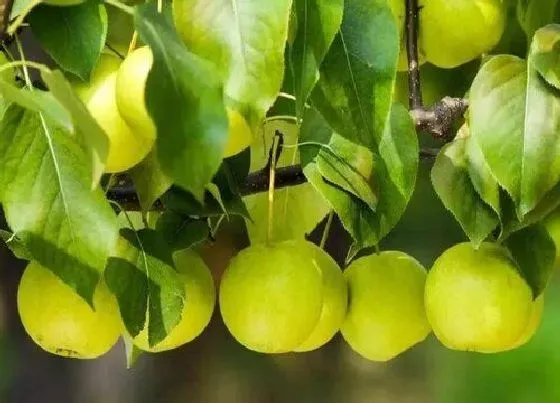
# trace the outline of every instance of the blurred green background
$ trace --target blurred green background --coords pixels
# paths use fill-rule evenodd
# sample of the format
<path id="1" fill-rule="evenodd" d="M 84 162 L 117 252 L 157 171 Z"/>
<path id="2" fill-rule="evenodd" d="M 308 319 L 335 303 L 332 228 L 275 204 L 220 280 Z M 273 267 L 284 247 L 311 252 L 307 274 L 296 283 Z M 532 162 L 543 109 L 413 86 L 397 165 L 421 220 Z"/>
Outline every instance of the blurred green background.
<path id="1" fill-rule="evenodd" d="M 175 351 L 154 355 L 143 355 L 132 369 L 126 370 L 123 344 L 119 343 L 108 355 L 93 361 L 75 361 L 50 355 L 37 348 L 23 331 L 15 306 L 16 289 L 24 263 L 15 260 L 5 248 L 0 248 L 0 402 L 13 403 L 61 402 L 102 403 L 204 402 L 261 403 L 285 402 L 410 403 L 549 403 L 560 402 L 560 286 L 556 278 L 547 291 L 544 319 L 538 332 L 529 344 L 515 351 L 496 355 L 484 355 L 446 350 L 432 337 L 388 363 L 374 363 L 363 359 L 352 351 L 339 336 L 321 350 L 312 353 L 269 356 L 253 353 L 238 345 L 227 332 L 216 311 L 212 323 L 198 339 Z M 464 239 L 461 232 L 434 194 L 429 181 L 429 163 L 422 162 L 415 195 L 399 226 L 385 241 L 382 249 L 397 249 L 406 251 L 420 260 L 428 267 L 443 250 Z M 206 255 L 217 279 L 233 252 L 231 245 L 238 243 L 237 238 L 225 234 Z M 329 247 L 334 255 L 343 255 L 344 235 L 335 232 L 329 239 Z"/>

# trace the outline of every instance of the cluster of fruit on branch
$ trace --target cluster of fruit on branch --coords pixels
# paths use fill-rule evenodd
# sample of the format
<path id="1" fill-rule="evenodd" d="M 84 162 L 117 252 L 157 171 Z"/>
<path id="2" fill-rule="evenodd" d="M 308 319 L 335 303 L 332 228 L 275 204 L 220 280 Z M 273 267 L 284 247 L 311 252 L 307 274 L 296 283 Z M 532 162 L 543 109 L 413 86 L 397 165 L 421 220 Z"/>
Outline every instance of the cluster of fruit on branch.
<path id="1" fill-rule="evenodd" d="M 106 353 L 122 335 L 132 351 L 158 352 L 176 348 L 198 337 L 209 323 L 218 299 L 222 319 L 234 338 L 249 349 L 263 353 L 303 352 L 320 348 L 339 332 L 353 349 L 370 360 L 387 361 L 425 339 L 431 331 L 448 348 L 489 353 L 511 350 L 528 342 L 540 323 L 546 287 L 560 256 L 560 123 L 559 24 L 533 25 L 536 1 L 520 1 L 513 18 L 528 45 L 521 58 L 509 55 L 487 56 L 500 45 L 514 8 L 500 0 L 353 0 L 319 1 L 309 10 L 306 0 L 250 0 L 230 9 L 217 0 L 174 0 L 170 6 L 161 1 L 132 6 L 116 0 L 53 1 L 18 6 L 7 31 L 14 38 L 0 69 L 0 199 L 9 228 L 0 235 L 16 256 L 29 261 L 18 290 L 18 310 L 27 333 L 46 351 L 72 358 L 94 358 Z M 399 223 L 415 188 L 420 156 L 437 154 L 431 176 L 434 189 L 470 240 L 447 249 L 428 271 L 413 257 L 399 251 L 370 251 Z M 231 261 L 216 288 L 210 271 L 196 249 L 236 216 L 251 241 Z M 304 239 L 326 216 L 329 224 L 336 214 L 353 241 L 342 269 L 323 248 Z M 433 108 L 422 108 L 419 75 L 426 68 L 435 70 L 435 82 L 448 71 L 469 70 L 468 88 L 459 88 L 458 98 L 423 96 Z M 47 65 L 29 59 L 17 33 L 25 21 L 54 63 Z M 426 131 L 448 141 L 438 153 L 420 148 L 417 131 Z M 120 32 L 122 14 L 131 21 L 124 45 L 108 40 Z M 131 213 L 122 194 L 134 192 L 141 214 Z M 121 193 L 116 174 L 130 176 L 134 186 Z M 37 89 L 30 77 L 30 69 L 38 70 L 43 86 Z M 53 26 L 52 21 L 63 14 L 68 26 Z M 412 110 L 403 107 L 409 97 Z"/>

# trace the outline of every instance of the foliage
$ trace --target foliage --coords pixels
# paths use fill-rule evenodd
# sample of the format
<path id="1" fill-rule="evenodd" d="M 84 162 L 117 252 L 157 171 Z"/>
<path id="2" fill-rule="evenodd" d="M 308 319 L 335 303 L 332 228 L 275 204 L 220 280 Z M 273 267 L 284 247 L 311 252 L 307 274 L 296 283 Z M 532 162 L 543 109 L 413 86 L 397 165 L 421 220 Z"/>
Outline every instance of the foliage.
<path id="1" fill-rule="evenodd" d="M 16 33 L 14 47 L 5 49 L 17 61 L 3 65 L 4 72 L 17 71 L 19 76 L 0 74 L 0 200 L 8 226 L 0 235 L 17 257 L 35 262 L 49 270 L 90 304 L 102 275 L 117 300 L 126 330 L 134 337 L 147 327 L 149 347 L 163 340 L 179 322 L 187 299 L 173 262 L 172 253 L 208 242 L 224 220 L 243 216 L 253 243 L 274 241 L 274 215 L 267 210 L 281 203 L 281 238 L 304 238 L 331 209 L 351 238 L 346 263 L 378 245 L 399 223 L 415 190 L 422 146 L 435 143 L 415 131 L 418 115 L 409 113 L 402 102 L 397 71 L 404 30 L 389 0 L 262 0 L 232 1 L 173 0 L 172 5 L 149 1 L 132 7 L 117 0 L 71 2 L 64 6 L 16 0 L 10 17 L 12 34 L 25 21 L 50 60 L 44 65 Z M 502 243 L 537 299 L 547 286 L 558 250 L 540 222 L 560 205 L 560 24 L 560 8 L 556 0 L 513 0 L 497 8 L 506 30 L 497 46 L 500 54 L 481 55 L 491 47 L 488 43 L 468 58 L 468 69 L 445 70 L 430 65 L 423 70 L 450 78 L 445 90 L 465 96 L 470 103 L 462 125 L 448 145 L 435 142 L 440 149 L 431 171 L 432 187 L 476 249 L 484 242 Z M 131 51 L 137 43 L 149 46 L 154 61 L 143 81 L 146 109 L 157 130 L 155 145 L 144 159 L 123 175 L 131 178 L 135 188 L 120 197 L 111 175 L 104 170 L 111 147 L 128 147 L 107 135 L 89 111 L 87 100 L 74 83 L 96 86 L 90 79 L 102 53 L 123 52 L 122 33 L 131 34 Z M 277 166 L 300 165 L 308 184 L 273 193 L 254 195 L 255 178 L 268 184 Z M 253 142 L 248 150 L 224 159 L 230 133 L 227 113 L 236 111 L 252 130 Z M 152 222 L 118 221 L 114 211 L 130 210 L 129 197 L 133 197 L 136 211 L 165 210 Z M 267 124 L 274 121 L 292 122 L 290 133 L 280 133 L 278 150 L 271 149 Z M 429 24 L 420 28 L 420 34 L 437 38 Z M 477 48 L 467 32 L 456 43 L 467 41 Z M 430 9 L 430 22 L 439 17 Z"/>

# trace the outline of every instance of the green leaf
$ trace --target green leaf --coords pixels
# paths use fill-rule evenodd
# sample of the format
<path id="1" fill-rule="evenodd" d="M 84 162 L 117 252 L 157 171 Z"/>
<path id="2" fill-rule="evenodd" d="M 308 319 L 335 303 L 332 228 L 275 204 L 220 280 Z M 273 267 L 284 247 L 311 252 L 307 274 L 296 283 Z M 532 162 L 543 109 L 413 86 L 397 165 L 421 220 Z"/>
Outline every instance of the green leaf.
<path id="1" fill-rule="evenodd" d="M 391 118 L 387 125 L 378 145 L 379 152 L 375 154 L 373 180 L 376 184 L 379 197 L 375 212 L 358 198 L 340 188 L 325 181 L 314 161 L 314 153 L 301 148 L 302 163 L 306 177 L 331 205 L 356 243 L 353 251 L 378 244 L 381 239 L 388 234 L 402 216 L 414 189 L 418 164 L 418 144 L 413 123 L 406 109 L 398 104 L 394 104 L 391 114 Z M 332 135 L 332 130 L 326 121 L 315 111 L 309 110 L 304 117 L 301 129 L 302 143 L 308 139 L 323 140 Z"/>
<path id="2" fill-rule="evenodd" d="M 535 299 L 542 293 L 548 284 L 552 276 L 556 257 L 556 251 L 554 242 L 543 225 L 537 224 L 514 233 L 506 240 L 506 245 L 512 255 L 516 261 L 521 273 L 531 288 Z"/>
<path id="3" fill-rule="evenodd" d="M 29 11 L 29 7 L 32 7 L 34 2 L 36 4 L 34 5 L 40 4 L 40 1 L 36 0 L 14 0 L 12 8 L 9 19 L 10 21 L 22 13 L 26 11 Z"/>
<path id="4" fill-rule="evenodd" d="M 444 146 L 438 155 L 432 169 L 431 177 L 433 186 L 443 204 L 454 216 L 473 244 L 478 247 L 499 224 L 498 216 L 494 210 L 481 199 L 470 178 L 469 163 L 467 151 L 468 143 L 471 139 L 464 139 L 460 138 L 451 143 Z"/>
<path id="5" fill-rule="evenodd" d="M 8 224 L 17 237 L 22 240 L 33 259 L 53 272 L 91 304 L 94 291 L 109 254 L 117 238 L 117 223 L 115 215 L 100 189 L 91 190 L 91 175 L 86 156 L 81 147 L 69 133 L 48 123 L 41 115 L 12 104 L 6 112 L 0 127 L 0 197 Z"/>
<path id="6" fill-rule="evenodd" d="M 520 230 L 539 222 L 555 210 L 560 206 L 560 182 L 553 189 L 548 192 L 534 209 L 523 217 L 521 221 L 516 215 L 512 200 L 505 194 L 506 204 L 503 200 L 501 204 L 506 206 L 502 208 L 505 217 L 504 219 L 503 230 L 500 238 L 505 239 L 512 233 Z"/>
<path id="7" fill-rule="evenodd" d="M 374 211 L 377 204 L 377 198 L 374 192 L 373 185 L 373 165 L 374 157 L 371 151 L 364 147 L 353 143 L 349 141 L 334 132 L 328 144 L 321 148 L 315 159 L 318 169 L 324 179 L 340 187 L 346 191 L 353 194 L 365 203 Z"/>
<path id="8" fill-rule="evenodd" d="M 180 321 L 185 300 L 185 290 L 182 282 L 178 274 L 175 270 L 171 250 L 157 231 L 146 229 L 136 232 L 130 229 L 121 229 L 115 256 L 109 259 L 105 273 L 105 279 L 109 288 L 116 296 L 123 321 L 129 334 L 135 338 L 145 327 L 147 321 L 148 340 L 150 347 L 161 342 Z"/>
<path id="9" fill-rule="evenodd" d="M 333 40 L 341 25 L 344 6 L 344 0 L 294 0 L 293 9 L 294 23 L 289 26 L 295 30 L 295 36 L 289 47 L 289 59 L 293 75 L 296 100 L 296 114 L 300 119 L 303 115 L 305 104 L 312 90 L 319 78 L 319 68 Z"/>
<path id="10" fill-rule="evenodd" d="M 51 93 L 39 90 L 30 90 L 27 88 L 20 88 L 0 78 L 0 92 L 5 100 L 13 102 L 33 112 L 40 112 L 46 120 L 69 131 L 73 131 L 73 125 L 71 117 L 67 110 L 59 103 Z"/>
<path id="11" fill-rule="evenodd" d="M 535 34 L 531 48 L 531 56 L 534 67 L 546 81 L 557 89 L 560 89 L 560 25 L 549 25 L 538 30 Z"/>
<path id="12" fill-rule="evenodd" d="M 163 171 L 157 158 L 157 152 L 153 149 L 144 160 L 129 171 L 131 177 L 143 212 L 150 210 L 153 205 L 172 185 L 172 181 Z"/>
<path id="13" fill-rule="evenodd" d="M 27 18 L 35 36 L 43 48 L 61 68 L 76 75 L 85 81 L 89 80 L 90 75 L 97 62 L 104 47 L 107 33 L 107 13 L 104 5 L 95 0 L 89 0 L 84 3 L 70 7 L 64 7 L 41 5 L 34 8 Z"/>
<path id="14" fill-rule="evenodd" d="M 554 21 L 555 15 L 555 10 L 559 0 L 517 0 L 517 17 L 520 24 L 529 39 L 531 39 L 536 31 L 540 28 Z"/>
<path id="15" fill-rule="evenodd" d="M 330 204 L 340 219 L 344 227 L 351 236 L 354 241 L 356 252 L 360 249 L 378 244 L 378 240 L 375 235 L 374 222 L 375 218 L 374 213 L 368 206 L 352 195 L 339 188 L 325 181 L 319 171 L 315 163 L 309 163 L 304 166 L 304 174 L 309 182 L 317 192 L 323 196 L 326 201 Z"/>
<path id="16" fill-rule="evenodd" d="M 92 165 L 92 186 L 97 186 L 103 173 L 109 149 L 109 140 L 103 129 L 99 125 L 96 120 L 92 117 L 87 108 L 72 88 L 71 84 L 67 80 L 64 76 L 61 71 L 56 70 L 47 73 L 43 72 L 42 77 L 54 97 L 66 110 L 70 114 L 76 130 L 82 140 L 83 145 L 90 157 Z"/>
<path id="17" fill-rule="evenodd" d="M 399 53 L 399 33 L 392 13 L 386 1 L 376 0 L 346 0 L 342 26 L 321 66 L 321 77 L 312 94 L 312 101 L 314 105 L 328 122 L 335 132 L 356 144 L 360 144 L 374 150 L 382 138 L 390 115 L 394 84 Z"/>
<path id="18" fill-rule="evenodd" d="M 465 151 L 468 161 L 467 168 L 470 179 L 474 188 L 484 202 L 493 209 L 497 216 L 501 216 L 500 189 L 498 182 L 497 182 L 484 159 L 484 156 L 479 146 L 474 139 L 470 138 L 469 127 L 465 125 L 463 130 L 467 131 L 469 136 L 465 141 Z"/>
<path id="19" fill-rule="evenodd" d="M 136 7 L 134 16 L 135 26 L 141 39 L 150 46 L 154 56 L 153 66 L 148 76 L 146 87 L 146 98 L 147 108 L 157 127 L 158 134 L 156 146 L 159 163 L 164 173 L 177 185 L 192 193 L 198 201 L 202 202 L 206 186 L 217 172 L 222 160 L 228 136 L 228 122 L 223 103 L 222 87 L 211 64 L 191 53 L 187 50 L 168 19 L 158 12 L 154 4 L 144 4 Z"/>
<path id="20" fill-rule="evenodd" d="M 108 17 L 107 46 L 115 50 L 122 55 L 126 55 L 127 54 L 131 39 L 135 30 L 134 27 L 133 17 L 131 14 L 125 13 L 119 8 L 108 6 L 106 9 Z"/>
<path id="21" fill-rule="evenodd" d="M 204 221 L 195 219 L 174 212 L 168 211 L 162 214 L 158 220 L 156 225 L 156 229 L 171 248 L 175 251 L 189 248 L 202 242 L 208 238 L 209 232 L 208 224 Z"/>
<path id="22" fill-rule="evenodd" d="M 225 94 L 243 111 L 251 125 L 255 130 L 276 98 L 281 87 L 284 70 L 284 51 L 287 35 L 289 18 L 292 0 L 275 0 L 271 1 L 253 0 L 214 0 L 210 2 L 206 0 L 176 0 L 173 5 L 175 23 L 180 35 L 190 50 L 215 64 L 223 80 Z"/>
<path id="23" fill-rule="evenodd" d="M 502 187 L 509 193 L 516 205 L 517 214 L 520 219 L 534 208 L 547 192 L 553 188 L 560 179 L 560 99 L 555 90 L 544 81 L 533 67 L 529 58 L 529 66 L 523 61 L 513 56 L 502 55 L 494 57 L 484 64 L 474 80 L 470 92 L 469 118 L 471 134 L 478 144 L 493 175 Z"/>
<path id="24" fill-rule="evenodd" d="M 11 232 L 3 230 L 0 230 L 0 237 L 6 245 L 18 259 L 27 260 L 32 260 L 32 256 L 26 248 L 24 242 Z"/>
<path id="25" fill-rule="evenodd" d="M 229 169 L 227 161 L 224 161 L 221 168 L 214 178 L 213 183 L 218 187 L 221 200 L 217 200 L 210 191 L 206 190 L 203 204 L 198 202 L 191 194 L 179 188 L 174 186 L 162 196 L 161 200 L 168 210 L 189 216 L 205 217 L 214 217 L 224 214 L 224 208 L 228 215 L 238 215 L 244 217 L 249 218 L 249 214 L 239 193 L 237 184 Z"/>

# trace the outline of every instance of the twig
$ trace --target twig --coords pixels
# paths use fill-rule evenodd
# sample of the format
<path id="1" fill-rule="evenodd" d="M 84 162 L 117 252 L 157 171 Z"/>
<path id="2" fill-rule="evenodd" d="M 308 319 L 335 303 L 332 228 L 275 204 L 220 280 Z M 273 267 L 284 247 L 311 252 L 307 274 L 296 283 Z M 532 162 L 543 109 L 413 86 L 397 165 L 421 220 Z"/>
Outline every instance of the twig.
<path id="1" fill-rule="evenodd" d="M 422 96 L 420 82 L 420 75 L 418 57 L 418 14 L 419 10 L 418 5 L 418 0 L 406 0 L 406 46 L 408 62 L 409 96 L 409 105 L 411 110 L 422 108 L 423 106 Z"/>

